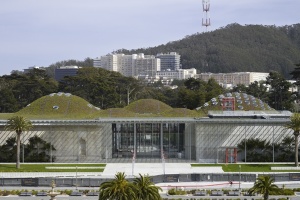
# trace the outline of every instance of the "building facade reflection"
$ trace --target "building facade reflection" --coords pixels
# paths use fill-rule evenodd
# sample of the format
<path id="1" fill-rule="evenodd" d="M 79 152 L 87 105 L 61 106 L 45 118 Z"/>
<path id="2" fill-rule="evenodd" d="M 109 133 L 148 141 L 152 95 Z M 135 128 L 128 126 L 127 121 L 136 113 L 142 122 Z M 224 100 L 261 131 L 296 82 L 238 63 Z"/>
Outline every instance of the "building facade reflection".
<path id="1" fill-rule="evenodd" d="M 162 156 L 166 158 L 183 158 L 184 152 L 185 137 L 184 136 L 185 124 L 181 123 L 116 123 L 112 124 L 113 138 L 113 148 L 112 150 L 114 158 L 128 158 L 132 157 L 134 152 L 137 158 L 161 158 Z"/>

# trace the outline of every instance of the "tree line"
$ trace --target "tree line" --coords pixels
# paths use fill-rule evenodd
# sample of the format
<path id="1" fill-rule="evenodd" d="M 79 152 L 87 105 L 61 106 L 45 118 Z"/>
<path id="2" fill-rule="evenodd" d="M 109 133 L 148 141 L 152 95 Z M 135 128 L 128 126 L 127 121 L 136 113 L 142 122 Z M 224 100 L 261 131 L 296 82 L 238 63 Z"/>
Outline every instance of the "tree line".
<path id="1" fill-rule="evenodd" d="M 123 76 L 119 73 L 105 70 L 100 68 L 89 67 L 79 68 L 77 75 L 66 77 L 59 82 L 49 76 L 45 70 L 37 69 L 33 69 L 28 73 L 13 73 L 9 75 L 0 76 L 0 113 L 9 113 L 16 112 L 30 104 L 37 99 L 41 97 L 52 93 L 63 92 L 79 96 L 96 106 L 102 109 L 122 107 L 127 105 L 131 102 L 140 99 L 156 99 L 165 103 L 175 108 L 183 108 L 194 109 L 201 106 L 206 102 L 219 95 L 228 92 L 237 92 L 246 93 L 258 98 L 265 102 L 277 110 L 289 110 L 293 111 L 297 110 L 295 102 L 298 97 L 298 93 L 293 93 L 288 89 L 293 85 L 285 79 L 283 75 L 275 71 L 271 71 L 266 81 L 252 83 L 247 87 L 244 85 L 238 85 L 231 89 L 223 89 L 213 78 L 207 82 L 194 78 L 190 78 L 186 80 L 173 80 L 172 85 L 177 87 L 174 89 L 162 85 L 160 81 L 152 84 L 146 83 L 131 77 L 127 77 Z M 294 74 L 296 81 L 298 75 Z M 298 68 L 292 71 L 296 73 Z"/>

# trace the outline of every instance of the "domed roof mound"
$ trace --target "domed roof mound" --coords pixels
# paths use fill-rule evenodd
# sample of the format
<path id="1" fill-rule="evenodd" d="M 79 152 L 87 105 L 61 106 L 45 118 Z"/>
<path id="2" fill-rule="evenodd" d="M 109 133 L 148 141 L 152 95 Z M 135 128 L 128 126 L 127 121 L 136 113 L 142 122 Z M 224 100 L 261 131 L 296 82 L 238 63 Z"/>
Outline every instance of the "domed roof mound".
<path id="1" fill-rule="evenodd" d="M 175 108 L 173 109 L 168 111 L 164 113 L 163 112 L 163 116 L 168 117 L 199 117 L 199 113 L 194 110 L 192 110 L 184 108 Z"/>
<path id="2" fill-rule="evenodd" d="M 233 92 L 234 93 L 230 93 L 222 94 L 214 98 L 207 102 L 202 106 L 198 108 L 196 108 L 196 110 L 203 109 L 203 108 L 207 110 L 233 110 L 230 108 L 234 107 L 234 110 L 245 110 L 243 111 L 252 110 L 274 110 L 274 109 L 260 99 L 257 98 L 251 95 L 245 93 Z M 228 100 L 232 97 L 233 101 Z M 234 102 L 234 104 L 231 103 Z"/>
<path id="3" fill-rule="evenodd" d="M 154 99 L 141 99 L 132 103 L 125 107 L 125 109 L 135 113 L 144 114 L 158 114 L 163 113 L 169 111 L 171 111 L 173 108 L 162 102 Z"/>
<path id="4" fill-rule="evenodd" d="M 89 116 L 99 113 L 100 109 L 92 105 L 88 102 L 80 97 L 73 95 L 69 93 L 63 93 L 53 93 L 49 95 L 40 98 L 36 100 L 18 112 L 17 114 L 29 116 L 31 118 L 36 118 L 33 116 L 37 116 L 39 118 L 44 118 L 48 119 L 55 118 L 89 118 Z"/>

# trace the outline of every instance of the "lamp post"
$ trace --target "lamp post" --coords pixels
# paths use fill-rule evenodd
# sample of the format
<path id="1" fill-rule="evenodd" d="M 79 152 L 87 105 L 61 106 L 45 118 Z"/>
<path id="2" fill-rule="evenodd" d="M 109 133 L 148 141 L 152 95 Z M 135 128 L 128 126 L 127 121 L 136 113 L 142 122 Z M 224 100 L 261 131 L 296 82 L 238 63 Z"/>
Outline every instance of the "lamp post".
<path id="1" fill-rule="evenodd" d="M 241 190 L 241 165 L 239 165 L 239 193 Z"/>
<path id="2" fill-rule="evenodd" d="M 76 168 L 76 184 L 75 182 L 76 186 L 76 192 L 78 188 L 77 187 L 77 165 Z"/>

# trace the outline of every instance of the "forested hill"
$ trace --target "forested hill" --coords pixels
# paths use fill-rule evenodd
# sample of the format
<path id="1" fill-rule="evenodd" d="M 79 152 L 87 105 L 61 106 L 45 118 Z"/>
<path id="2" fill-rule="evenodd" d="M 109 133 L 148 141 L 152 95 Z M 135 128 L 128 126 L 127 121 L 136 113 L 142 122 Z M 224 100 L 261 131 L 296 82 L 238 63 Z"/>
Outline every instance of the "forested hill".
<path id="1" fill-rule="evenodd" d="M 268 72 L 271 70 L 275 70 L 281 73 L 288 78 L 291 71 L 295 68 L 295 64 L 300 62 L 300 24 L 278 27 L 274 26 L 252 25 L 247 25 L 243 26 L 238 24 L 232 24 L 214 31 L 187 36 L 183 39 L 154 47 L 130 50 L 120 49 L 113 53 L 123 53 L 127 54 L 138 53 L 142 53 L 156 55 L 157 53 L 178 52 L 181 56 L 182 68 L 196 68 L 200 72 L 205 72 L 222 73 L 247 71 Z"/>

